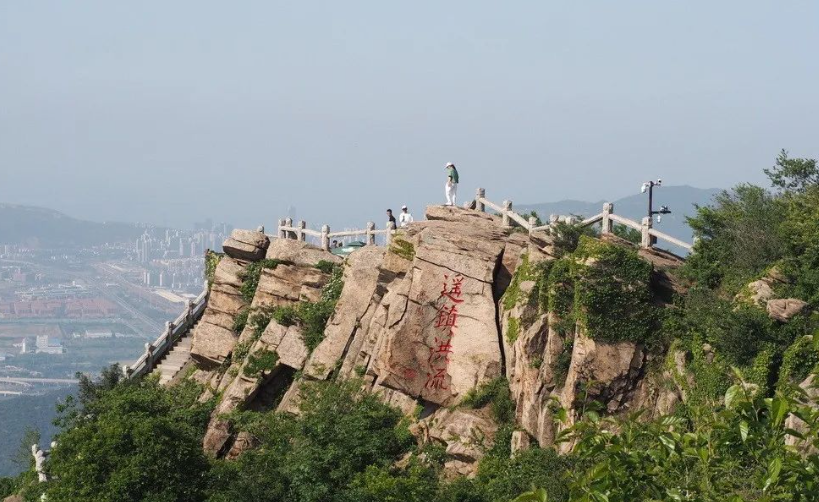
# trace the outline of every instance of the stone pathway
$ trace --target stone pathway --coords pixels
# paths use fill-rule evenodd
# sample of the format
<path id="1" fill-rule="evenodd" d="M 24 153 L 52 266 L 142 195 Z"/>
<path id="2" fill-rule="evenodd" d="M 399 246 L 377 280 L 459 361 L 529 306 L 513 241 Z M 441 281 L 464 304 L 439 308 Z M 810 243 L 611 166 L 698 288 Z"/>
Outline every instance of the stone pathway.
<path id="1" fill-rule="evenodd" d="M 178 340 L 176 344 L 171 350 L 159 363 L 152 373 L 160 375 L 159 385 L 165 385 L 169 383 L 191 359 L 190 355 L 192 339 L 192 328 L 182 337 Z"/>

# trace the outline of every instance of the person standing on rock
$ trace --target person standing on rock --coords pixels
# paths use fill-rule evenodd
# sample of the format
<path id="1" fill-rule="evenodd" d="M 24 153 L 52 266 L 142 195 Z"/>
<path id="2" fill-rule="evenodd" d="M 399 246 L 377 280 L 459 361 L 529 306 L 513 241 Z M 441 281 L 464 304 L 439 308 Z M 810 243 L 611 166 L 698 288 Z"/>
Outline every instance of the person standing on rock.
<path id="1" fill-rule="evenodd" d="M 414 220 L 413 216 L 409 213 L 406 205 L 403 205 L 401 209 L 401 213 L 399 216 L 399 221 L 400 227 L 406 227 L 408 224 L 413 222 Z"/>
<path id="2" fill-rule="evenodd" d="M 447 171 L 447 181 L 445 186 L 445 190 L 447 202 L 446 206 L 452 206 L 456 205 L 457 188 L 459 181 L 458 171 L 452 162 L 446 164 L 445 168 Z"/>
<path id="3" fill-rule="evenodd" d="M 393 230 L 397 229 L 397 225 L 396 218 L 395 218 L 391 209 L 387 209 L 388 223 L 389 221 L 392 230 Z"/>

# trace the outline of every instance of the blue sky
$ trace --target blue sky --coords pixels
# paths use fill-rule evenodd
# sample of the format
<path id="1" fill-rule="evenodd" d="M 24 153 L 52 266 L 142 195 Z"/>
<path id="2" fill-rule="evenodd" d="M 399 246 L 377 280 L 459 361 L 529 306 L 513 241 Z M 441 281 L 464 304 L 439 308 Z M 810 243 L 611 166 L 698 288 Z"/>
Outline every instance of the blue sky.
<path id="1" fill-rule="evenodd" d="M 0 0 L 0 202 L 44 205 L 84 218 L 184 225 L 209 217 L 243 226 L 272 225 L 291 206 L 314 227 L 326 222 L 335 228 L 383 220 L 383 209 L 409 203 L 418 216 L 424 204 L 443 201 L 444 163 L 454 161 L 460 169 L 462 200 L 484 185 L 491 199 L 531 203 L 564 199 L 613 200 L 637 191 L 643 179 L 661 177 L 667 183 L 724 188 L 744 180 L 763 182 L 762 171 L 784 147 L 794 156 L 818 157 L 819 2 L 703 1 L 465 2 L 277 2 L 141 1 L 24 2 Z"/>

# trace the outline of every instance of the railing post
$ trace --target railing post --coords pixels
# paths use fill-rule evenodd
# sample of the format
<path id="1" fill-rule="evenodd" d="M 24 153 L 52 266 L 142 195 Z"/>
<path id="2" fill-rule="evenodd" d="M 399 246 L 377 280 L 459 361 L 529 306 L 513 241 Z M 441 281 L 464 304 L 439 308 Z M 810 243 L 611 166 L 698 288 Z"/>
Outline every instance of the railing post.
<path id="1" fill-rule="evenodd" d="M 321 246 L 323 250 L 328 251 L 330 250 L 330 238 L 329 240 L 330 227 L 327 225 L 323 225 L 321 229 Z"/>
<path id="2" fill-rule="evenodd" d="M 481 212 L 485 212 L 485 206 L 481 199 L 485 199 L 485 189 L 483 188 L 478 188 L 476 191 L 476 210 Z"/>
<path id="3" fill-rule="evenodd" d="M 502 226 L 506 227 L 511 227 L 509 213 L 512 209 L 512 201 L 504 200 L 503 203 Z"/>
<path id="4" fill-rule="evenodd" d="M 286 218 L 285 221 L 285 226 L 289 228 L 293 228 L 293 222 L 292 218 Z M 296 238 L 291 230 L 287 230 L 283 233 L 285 234 L 285 238 L 290 239 L 292 235 L 292 238 Z"/>
<path id="5" fill-rule="evenodd" d="M 305 241 L 306 239 L 306 235 L 304 231 L 306 228 L 306 222 L 303 220 L 299 220 L 296 232 L 297 240 L 301 241 Z"/>
<path id="6" fill-rule="evenodd" d="M 122 368 L 123 375 L 125 379 L 129 379 L 131 375 L 132 370 L 130 366 L 126 365 L 123 365 Z"/>
<path id="7" fill-rule="evenodd" d="M 608 234 L 612 232 L 612 220 L 609 218 L 613 211 L 613 204 L 608 202 L 603 205 L 601 234 Z"/>
<path id="8" fill-rule="evenodd" d="M 145 364 L 149 371 L 153 369 L 153 359 L 154 357 L 153 352 L 154 346 L 150 343 L 145 343 L 145 353 L 146 355 Z"/>
<path id="9" fill-rule="evenodd" d="M 172 336 L 173 332 L 175 325 L 174 327 L 174 323 L 169 321 L 165 323 L 165 342 L 166 340 L 165 346 L 169 345 L 172 341 Z"/>
<path id="10" fill-rule="evenodd" d="M 650 229 L 652 228 L 652 218 L 647 216 L 642 219 L 641 230 L 641 247 L 646 248 L 652 248 L 652 241 L 650 233 Z"/>
<path id="11" fill-rule="evenodd" d="M 375 229 L 375 222 L 368 222 L 366 228 L 366 245 L 375 245 L 375 235 L 374 233 Z"/>
<path id="12" fill-rule="evenodd" d="M 386 246 L 389 246 L 391 242 L 392 238 L 392 234 L 393 230 L 392 224 L 389 220 L 386 224 L 385 243 Z"/>
<path id="13" fill-rule="evenodd" d="M 286 239 L 287 237 L 285 230 L 284 231 L 282 227 L 284 227 L 286 223 L 285 224 L 285 219 L 279 219 L 278 222 L 278 229 L 277 234 L 278 238 L 282 239 Z"/>
<path id="14" fill-rule="evenodd" d="M 531 234 L 533 230 L 537 225 L 537 218 L 534 216 L 530 216 L 528 220 L 529 226 L 529 233 Z"/>

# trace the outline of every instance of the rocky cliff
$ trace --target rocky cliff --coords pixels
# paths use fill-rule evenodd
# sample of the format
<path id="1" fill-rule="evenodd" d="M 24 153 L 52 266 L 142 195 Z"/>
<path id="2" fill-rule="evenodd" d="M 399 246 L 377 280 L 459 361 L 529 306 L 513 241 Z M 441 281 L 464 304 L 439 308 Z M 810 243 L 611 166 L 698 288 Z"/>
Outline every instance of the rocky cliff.
<path id="1" fill-rule="evenodd" d="M 587 236 L 566 246 L 565 236 L 523 233 L 502 226 L 499 219 L 484 213 L 452 207 L 429 207 L 424 220 L 396 233 L 389 247 L 365 247 L 344 260 L 299 241 L 278 239 L 271 242 L 260 232 L 238 231 L 224 244 L 225 254 L 215 269 L 207 311 L 193 334 L 192 354 L 197 368 L 187 376 L 207 387 L 202 399 L 218 399 L 203 445 L 212 455 L 232 457 L 253 446 L 252 438 L 232 430 L 230 416 L 235 410 L 298 412 L 299 388 L 310 380 L 359 378 L 365 387 L 415 420 L 412 429 L 419 441 L 445 445 L 450 473 L 469 474 L 493 441 L 513 441 L 515 448 L 524 448 L 532 441 L 544 446 L 554 444 L 557 433 L 589 409 L 612 415 L 642 408 L 650 417 L 670 411 L 683 395 L 668 370 L 666 348 L 652 338 L 658 308 L 663 309 L 678 287 L 672 273 L 682 261 L 671 255 L 637 249 L 613 236 L 602 240 Z M 515 406 L 514 418 L 505 424 L 475 397 L 482 389 L 505 381 Z"/>

